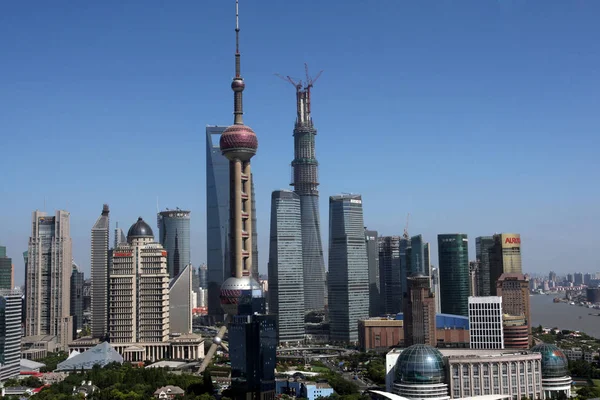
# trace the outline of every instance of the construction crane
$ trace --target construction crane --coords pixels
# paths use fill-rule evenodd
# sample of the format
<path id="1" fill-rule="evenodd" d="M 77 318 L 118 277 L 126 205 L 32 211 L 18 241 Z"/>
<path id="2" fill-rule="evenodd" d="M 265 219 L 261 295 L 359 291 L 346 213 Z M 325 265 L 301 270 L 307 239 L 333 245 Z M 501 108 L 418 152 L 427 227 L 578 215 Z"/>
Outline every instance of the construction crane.
<path id="1" fill-rule="evenodd" d="M 406 224 L 404 229 L 403 236 L 404 239 L 408 239 L 410 238 L 409 236 L 408 229 L 409 225 L 409 221 L 410 213 L 408 213 L 406 219 Z"/>
<path id="2" fill-rule="evenodd" d="M 311 89 L 322 74 L 323 70 L 319 71 L 314 78 L 310 76 L 307 63 L 304 63 L 305 69 L 306 81 L 298 80 L 288 76 L 284 76 L 276 73 L 275 75 L 294 86 L 296 90 L 297 100 L 297 114 L 299 123 L 311 123 L 311 105 L 310 107 L 311 99 L 311 94 L 310 96 Z"/>
<path id="3" fill-rule="evenodd" d="M 313 86 L 322 74 L 323 70 L 319 71 L 315 77 L 311 78 L 309 74 L 307 62 L 305 64 L 306 84 L 304 88 L 304 89 L 306 93 L 306 101 L 307 115 L 310 116 L 311 112 L 311 105 L 310 107 L 311 100 L 310 91 Z"/>

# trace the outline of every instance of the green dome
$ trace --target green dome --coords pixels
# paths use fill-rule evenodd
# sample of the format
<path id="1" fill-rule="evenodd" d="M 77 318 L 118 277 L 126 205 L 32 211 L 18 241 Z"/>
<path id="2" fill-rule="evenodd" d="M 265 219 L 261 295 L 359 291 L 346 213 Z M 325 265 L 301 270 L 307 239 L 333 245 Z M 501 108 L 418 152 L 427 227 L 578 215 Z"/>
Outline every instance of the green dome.
<path id="1" fill-rule="evenodd" d="M 445 373 L 443 356 L 437 349 L 425 344 L 416 344 L 405 349 L 400 355 L 396 363 L 396 368 L 395 383 L 414 384 L 433 384 L 444 383 Z"/>
<path id="2" fill-rule="evenodd" d="M 562 351 L 556 345 L 543 343 L 533 347 L 530 351 L 542 354 L 541 364 L 542 368 L 542 378 L 555 378 L 567 376 L 569 375 L 568 368 L 568 359 Z"/>

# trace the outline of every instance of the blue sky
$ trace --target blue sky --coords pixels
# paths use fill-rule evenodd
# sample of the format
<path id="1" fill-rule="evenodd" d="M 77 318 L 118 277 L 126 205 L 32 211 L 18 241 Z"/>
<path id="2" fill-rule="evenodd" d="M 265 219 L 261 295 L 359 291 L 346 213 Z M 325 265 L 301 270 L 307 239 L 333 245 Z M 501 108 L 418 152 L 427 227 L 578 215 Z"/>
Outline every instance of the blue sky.
<path id="1" fill-rule="evenodd" d="M 437 264 L 436 234 L 461 231 L 469 234 L 474 258 L 474 237 L 497 232 L 521 232 L 524 271 L 599 271 L 595 230 L 600 224 L 599 200 L 600 54 L 599 2 L 587 1 L 398 1 L 240 0 L 242 73 L 246 81 L 244 121 L 258 133 L 259 151 L 253 162 L 258 202 L 260 269 L 267 270 L 270 191 L 288 187 L 293 154 L 294 88 L 272 75 L 276 72 L 302 78 L 304 61 L 315 71 L 325 70 L 313 90 L 313 117 L 318 129 L 317 150 L 320 167 L 323 237 L 327 238 L 328 196 L 342 192 L 362 193 L 366 225 L 382 234 L 400 234 L 410 211 L 410 234 L 422 233 L 432 244 L 432 261 Z M 155 227 L 156 198 L 161 208 L 178 206 L 192 210 L 192 260 L 195 265 L 205 261 L 205 125 L 232 123 L 232 93 L 229 87 L 234 67 L 234 1 L 218 0 L 165 2 L 153 0 L 75 2 L 58 0 L 51 3 L 3 2 L 0 6 L 0 116 L 2 187 L 0 202 L 0 241 L 15 261 L 18 283 L 23 280 L 22 252 L 27 249 L 32 210 L 70 210 L 75 261 L 89 272 L 89 232 L 105 201 L 111 205 L 111 220 L 126 228 L 141 215 Z"/>

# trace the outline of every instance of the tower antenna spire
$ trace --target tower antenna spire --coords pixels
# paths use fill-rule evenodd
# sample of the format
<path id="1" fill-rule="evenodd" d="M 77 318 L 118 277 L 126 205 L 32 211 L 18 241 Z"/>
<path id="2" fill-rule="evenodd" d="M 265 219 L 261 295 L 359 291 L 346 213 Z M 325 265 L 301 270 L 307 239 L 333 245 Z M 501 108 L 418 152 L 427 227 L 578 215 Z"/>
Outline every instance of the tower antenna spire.
<path id="1" fill-rule="evenodd" d="M 239 34 L 240 30 L 239 25 L 239 0 L 236 0 L 236 25 L 235 29 L 236 35 L 235 69 L 235 76 L 231 85 L 231 87 L 234 92 L 234 125 L 243 125 L 243 110 L 242 93 L 245 87 L 245 83 L 241 75 L 241 70 L 239 44 Z"/>

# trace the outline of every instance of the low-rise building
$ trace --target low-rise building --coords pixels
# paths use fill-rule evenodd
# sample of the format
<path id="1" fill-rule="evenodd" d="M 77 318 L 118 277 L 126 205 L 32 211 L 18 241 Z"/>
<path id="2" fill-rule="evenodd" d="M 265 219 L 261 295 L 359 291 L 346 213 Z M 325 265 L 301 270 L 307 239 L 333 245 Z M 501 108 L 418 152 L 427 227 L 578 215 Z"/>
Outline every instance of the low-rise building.
<path id="1" fill-rule="evenodd" d="M 393 347 L 404 346 L 403 314 L 399 313 L 394 319 L 388 318 L 372 318 L 359 321 L 359 344 L 361 351 L 387 351 Z M 436 314 L 436 337 L 437 347 L 460 348 L 469 347 L 469 322 L 467 317 L 447 314 Z"/>
<path id="2" fill-rule="evenodd" d="M 517 399 L 525 397 L 532 399 L 546 399 L 542 373 L 543 369 L 542 355 L 536 352 L 507 350 L 447 349 L 437 349 L 424 345 L 417 345 L 404 349 L 394 349 L 386 355 L 386 391 L 411 399 L 420 399 L 424 398 L 442 400 L 451 398 L 455 399 L 483 395 L 507 395 Z"/>
<path id="3" fill-rule="evenodd" d="M 185 391 L 177 386 L 168 385 L 164 387 L 158 388 L 154 393 L 154 397 L 158 399 L 174 399 L 182 397 L 185 395 Z"/>

